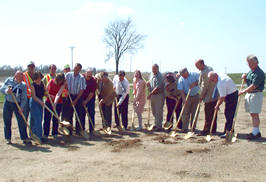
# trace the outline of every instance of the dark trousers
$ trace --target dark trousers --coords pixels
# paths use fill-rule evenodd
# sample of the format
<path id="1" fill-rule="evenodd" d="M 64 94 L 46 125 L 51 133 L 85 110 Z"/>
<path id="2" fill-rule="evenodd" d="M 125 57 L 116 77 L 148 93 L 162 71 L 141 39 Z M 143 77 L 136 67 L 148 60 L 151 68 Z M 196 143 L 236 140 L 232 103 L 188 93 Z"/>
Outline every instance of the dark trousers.
<path id="1" fill-rule="evenodd" d="M 216 101 L 209 102 L 204 104 L 205 120 L 204 129 L 203 127 L 203 132 L 209 133 L 210 132 L 211 124 L 212 122 L 215 109 L 214 109 L 217 103 L 217 99 Z M 212 133 L 216 133 L 217 125 L 217 115 L 216 115 L 212 131 Z"/>
<path id="2" fill-rule="evenodd" d="M 125 129 L 127 128 L 128 124 L 128 106 L 129 96 L 128 94 L 122 103 L 118 108 L 120 114 L 122 119 L 122 123 Z M 117 110 L 115 105 L 114 109 L 115 117 L 115 119 L 116 125 L 119 126 L 119 122 Z M 118 95 L 117 98 L 118 101 L 122 95 Z"/>
<path id="3" fill-rule="evenodd" d="M 69 121 L 72 125 L 73 127 L 73 115 L 74 111 L 70 101 L 68 97 L 63 105 L 62 117 L 62 121 L 63 120 Z M 84 111 L 82 104 L 82 99 L 80 98 L 76 104 L 75 106 L 77 113 L 78 117 L 80 118 L 80 117 Z M 76 133 L 79 133 L 81 129 L 76 116 L 75 117 L 76 124 L 75 125 L 76 129 Z M 77 96 L 78 95 L 70 95 L 73 101 L 74 101 Z M 85 123 L 86 122 L 82 123 L 81 121 L 81 124 L 84 130 Z M 70 131 L 70 134 L 72 134 L 72 131 Z"/>
<path id="4" fill-rule="evenodd" d="M 27 134 L 26 125 L 24 121 L 23 120 L 22 116 L 19 114 L 18 109 L 15 103 L 12 103 L 8 101 L 5 101 L 3 107 L 3 113 L 4 127 L 4 131 L 5 139 L 11 139 L 11 123 L 13 112 L 14 112 L 17 119 L 18 126 L 20 135 L 20 137 L 23 141 L 24 140 L 28 138 Z"/>
<path id="5" fill-rule="evenodd" d="M 89 124 L 89 131 L 92 132 L 95 126 L 95 97 L 93 97 L 87 104 L 85 107 L 87 107 L 88 112 L 90 116 L 92 123 L 88 120 Z M 84 108 L 82 108 L 83 110 L 82 114 L 80 120 L 81 118 L 81 122 L 85 124 L 86 116 L 86 112 Z M 84 124 L 84 128 L 85 130 L 85 126 Z"/>
<path id="6" fill-rule="evenodd" d="M 172 124 L 173 122 L 173 118 L 174 118 L 173 116 L 171 121 L 170 120 L 171 116 L 173 112 L 176 102 L 176 101 L 167 97 L 166 98 L 167 112 L 166 121 L 170 121 Z M 182 109 L 182 99 L 179 99 L 178 104 L 175 111 L 176 117 L 178 120 L 181 111 Z M 182 118 L 178 124 L 178 128 L 182 129 Z"/>
<path id="7" fill-rule="evenodd" d="M 44 131 L 44 136 L 49 136 L 50 129 L 51 113 L 46 109 L 45 108 L 44 119 L 43 127 Z M 56 117 L 54 115 L 52 119 L 53 123 L 52 130 L 52 135 L 57 135 L 58 133 L 58 121 Z M 56 111 L 59 116 L 62 110 L 62 104 L 57 104 L 56 107 Z M 51 103 L 45 102 L 45 103 L 49 109 L 50 108 L 53 111 Z"/>
<path id="8" fill-rule="evenodd" d="M 106 127 L 111 127 L 112 119 L 112 104 L 108 106 L 104 104 L 102 106 L 103 115 L 105 122 L 105 124 L 103 121 L 103 127 L 108 126 Z"/>
<path id="9" fill-rule="evenodd" d="M 226 96 L 225 101 L 225 110 L 224 112 L 226 120 L 224 131 L 224 132 L 229 131 L 231 130 L 232 126 L 233 120 L 235 113 L 238 100 L 238 91 L 235 92 L 231 94 Z"/>

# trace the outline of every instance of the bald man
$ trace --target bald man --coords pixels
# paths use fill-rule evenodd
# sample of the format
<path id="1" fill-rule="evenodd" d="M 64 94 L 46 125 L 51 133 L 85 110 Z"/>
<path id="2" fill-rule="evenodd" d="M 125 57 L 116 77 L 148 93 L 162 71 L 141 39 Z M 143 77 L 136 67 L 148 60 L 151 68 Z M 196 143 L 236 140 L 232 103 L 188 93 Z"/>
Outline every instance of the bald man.
<path id="1" fill-rule="evenodd" d="M 96 80 L 93 76 L 92 71 L 91 69 L 88 69 L 85 74 L 86 86 L 82 96 L 83 100 L 83 106 L 87 107 L 92 123 L 90 121 L 89 124 L 89 128 L 90 134 L 92 134 L 95 126 L 95 92 L 97 88 L 97 84 Z M 80 113 L 82 113 L 81 120 L 83 126 L 85 129 L 85 116 L 86 112 L 84 111 Z"/>
<path id="2" fill-rule="evenodd" d="M 30 140 L 28 138 L 25 121 L 24 123 L 22 116 L 24 110 L 25 112 L 25 108 L 27 104 L 27 88 L 24 82 L 23 81 L 23 72 L 19 71 L 17 71 L 14 76 L 15 77 L 10 77 L 6 79 L 3 85 L 0 89 L 1 93 L 5 95 L 5 99 L 3 107 L 4 132 L 5 137 L 6 141 L 7 144 L 11 144 L 11 126 L 12 116 L 14 112 L 15 114 L 19 129 L 20 137 L 24 144 L 31 144 Z M 21 109 L 16 106 L 15 102 L 12 97 L 11 93 L 13 93 L 15 97 L 21 108 Z"/>
<path id="3" fill-rule="evenodd" d="M 224 113 L 226 120 L 224 131 L 220 136 L 221 138 L 225 138 L 226 134 L 226 131 L 231 131 L 232 127 L 233 120 L 235 113 L 237 105 L 238 97 L 238 91 L 236 86 L 234 82 L 230 77 L 225 74 L 218 74 L 212 71 L 208 73 L 208 77 L 210 81 L 216 84 L 216 88 L 214 90 L 213 94 L 214 96 L 218 90 L 219 94 L 219 98 L 214 110 L 218 111 L 222 103 L 225 102 L 225 108 Z"/>
<path id="4" fill-rule="evenodd" d="M 217 103 L 218 98 L 218 94 L 214 95 L 214 97 L 212 97 L 212 94 L 215 87 L 215 85 L 214 83 L 209 81 L 208 77 L 208 73 L 211 71 L 213 71 L 213 68 L 209 66 L 205 65 L 204 60 L 202 59 L 200 59 L 195 62 L 196 69 L 200 70 L 200 77 L 199 84 L 201 89 L 200 96 L 200 102 L 204 102 L 205 123 L 204 126 L 203 131 L 199 134 L 203 136 L 204 136 L 210 133 L 210 129 L 212 120 L 213 119 L 214 109 Z M 216 133 L 217 123 L 217 118 L 216 116 L 213 128 L 212 133 Z"/>

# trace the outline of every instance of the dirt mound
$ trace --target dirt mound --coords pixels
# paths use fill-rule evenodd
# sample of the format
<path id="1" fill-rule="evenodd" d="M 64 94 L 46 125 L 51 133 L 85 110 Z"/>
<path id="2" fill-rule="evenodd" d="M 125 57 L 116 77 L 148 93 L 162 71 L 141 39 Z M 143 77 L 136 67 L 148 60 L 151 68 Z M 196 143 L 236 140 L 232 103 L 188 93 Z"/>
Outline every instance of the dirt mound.
<path id="1" fill-rule="evenodd" d="M 211 151 L 210 149 L 206 148 L 196 148 L 195 149 L 191 149 L 184 151 L 188 154 L 195 153 L 207 153 Z"/>
<path id="2" fill-rule="evenodd" d="M 134 139 L 130 140 L 125 140 L 113 141 L 107 144 L 110 145 L 113 147 L 112 153 L 113 152 L 121 152 L 122 148 L 123 149 L 133 148 L 141 146 L 141 140 L 139 139 Z"/>
<path id="3" fill-rule="evenodd" d="M 165 135 L 160 135 L 156 136 L 153 140 L 160 142 L 158 143 L 169 144 L 176 144 L 179 142 L 175 141 L 179 139 L 180 138 L 176 138 L 172 139 L 174 138 L 169 138 L 169 136 L 164 134 Z"/>

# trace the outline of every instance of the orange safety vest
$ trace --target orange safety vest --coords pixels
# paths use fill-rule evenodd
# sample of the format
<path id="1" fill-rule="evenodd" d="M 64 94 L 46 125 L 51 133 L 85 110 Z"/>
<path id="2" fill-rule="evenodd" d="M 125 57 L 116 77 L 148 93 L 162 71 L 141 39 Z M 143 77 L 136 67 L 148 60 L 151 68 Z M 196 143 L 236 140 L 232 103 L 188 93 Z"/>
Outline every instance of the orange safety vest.
<path id="1" fill-rule="evenodd" d="M 27 97 L 30 98 L 31 98 L 31 85 L 33 82 L 29 74 L 27 73 L 29 72 L 24 72 L 23 75 L 24 81 L 26 85 L 27 91 Z"/>
<path id="2" fill-rule="evenodd" d="M 49 82 L 51 78 L 50 74 L 47 74 L 46 77 L 46 82 L 48 85 L 48 81 Z"/>

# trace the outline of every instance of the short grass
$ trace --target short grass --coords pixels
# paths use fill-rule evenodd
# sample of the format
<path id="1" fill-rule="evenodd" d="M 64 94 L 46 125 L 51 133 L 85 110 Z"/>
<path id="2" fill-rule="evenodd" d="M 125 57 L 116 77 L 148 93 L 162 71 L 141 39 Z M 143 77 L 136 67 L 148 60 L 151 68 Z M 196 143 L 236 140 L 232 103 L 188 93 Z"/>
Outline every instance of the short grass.
<path id="1" fill-rule="evenodd" d="M 1 92 L 0 94 L 0 103 L 3 103 L 4 101 L 4 96 Z"/>

